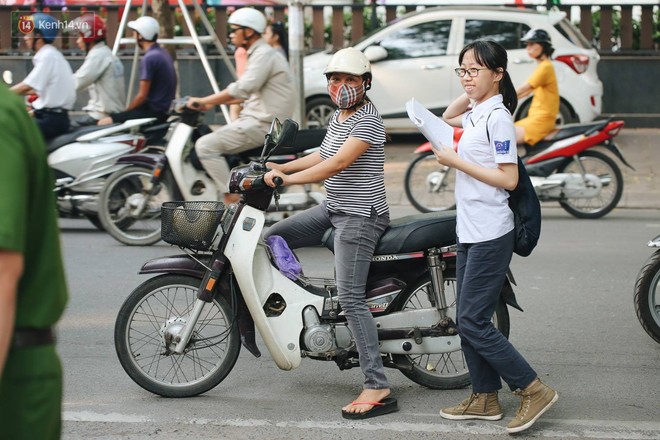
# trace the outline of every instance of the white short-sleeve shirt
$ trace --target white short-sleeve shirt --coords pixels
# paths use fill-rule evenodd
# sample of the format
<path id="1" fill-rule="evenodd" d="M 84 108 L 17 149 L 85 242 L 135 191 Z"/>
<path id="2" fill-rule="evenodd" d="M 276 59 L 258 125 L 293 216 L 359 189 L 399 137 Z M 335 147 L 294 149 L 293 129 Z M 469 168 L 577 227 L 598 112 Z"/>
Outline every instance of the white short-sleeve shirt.
<path id="1" fill-rule="evenodd" d="M 464 131 L 458 145 L 458 154 L 462 159 L 487 168 L 495 168 L 502 163 L 517 163 L 517 150 L 515 130 L 511 114 L 504 106 L 501 94 L 497 95 L 473 107 L 471 111 L 464 114 L 462 122 Z M 491 186 L 457 170 L 455 195 L 457 203 L 457 235 L 460 243 L 477 243 L 496 239 L 510 232 L 514 227 L 513 213 L 508 206 L 508 193 L 505 189 Z"/>
<path id="2" fill-rule="evenodd" d="M 33 63 L 34 67 L 28 75 L 22 82 L 36 91 L 39 97 L 31 104 L 35 109 L 50 108 L 60 108 L 72 110 L 75 104 L 76 98 L 76 91 L 74 75 L 68 62 L 58 50 L 50 44 L 46 44 L 36 53 L 33 59 Z"/>

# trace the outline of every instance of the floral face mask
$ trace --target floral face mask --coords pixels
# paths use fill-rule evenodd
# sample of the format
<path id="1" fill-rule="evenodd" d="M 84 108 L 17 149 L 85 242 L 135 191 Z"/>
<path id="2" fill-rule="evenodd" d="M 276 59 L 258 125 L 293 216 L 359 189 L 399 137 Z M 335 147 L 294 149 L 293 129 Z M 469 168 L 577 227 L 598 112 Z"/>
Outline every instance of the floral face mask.
<path id="1" fill-rule="evenodd" d="M 347 84 L 328 84 L 328 90 L 332 101 L 341 109 L 349 109 L 360 103 L 364 98 L 366 90 L 364 82 L 357 86 L 351 86 Z"/>

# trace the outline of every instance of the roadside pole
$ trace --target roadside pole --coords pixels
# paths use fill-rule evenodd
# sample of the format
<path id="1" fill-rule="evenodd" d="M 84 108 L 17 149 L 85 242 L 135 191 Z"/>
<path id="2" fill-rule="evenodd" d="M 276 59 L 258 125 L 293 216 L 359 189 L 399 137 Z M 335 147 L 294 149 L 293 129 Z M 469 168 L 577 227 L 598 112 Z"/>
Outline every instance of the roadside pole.
<path id="1" fill-rule="evenodd" d="M 299 95 L 299 103 L 295 114 L 293 119 L 298 122 L 301 129 L 306 128 L 306 116 L 304 93 L 304 74 L 303 70 L 304 42 L 304 0 L 292 0 L 289 4 L 288 10 L 289 14 L 289 58 L 293 73 L 297 83 Z"/>

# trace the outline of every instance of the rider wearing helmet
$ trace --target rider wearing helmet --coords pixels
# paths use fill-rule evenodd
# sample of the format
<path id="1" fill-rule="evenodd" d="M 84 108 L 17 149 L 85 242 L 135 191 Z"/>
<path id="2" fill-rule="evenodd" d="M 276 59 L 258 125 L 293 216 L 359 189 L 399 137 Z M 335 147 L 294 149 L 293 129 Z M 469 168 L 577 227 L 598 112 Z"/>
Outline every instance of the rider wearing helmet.
<path id="1" fill-rule="evenodd" d="M 84 63 L 75 73 L 76 91 L 87 90 L 90 96 L 89 103 L 82 109 L 88 112 L 86 116 L 71 123 L 76 126 L 96 125 L 98 121 L 112 113 L 117 113 L 125 110 L 125 98 L 124 71 L 122 63 L 112 52 L 106 44 L 106 25 L 104 20 L 98 15 L 92 13 L 83 15 L 74 21 L 74 25 L 80 34 L 76 42 L 80 49 L 87 53 Z"/>
<path id="2" fill-rule="evenodd" d="M 517 141 L 519 145 L 526 144 L 533 145 L 545 137 L 555 128 L 560 102 L 558 87 L 554 68 L 550 57 L 554 51 L 549 33 L 542 29 L 532 29 L 520 40 L 526 44 L 528 55 L 537 61 L 537 67 L 526 83 L 516 89 L 518 98 L 522 98 L 530 94 L 534 94 L 527 116 L 515 123 Z"/>
<path id="3" fill-rule="evenodd" d="M 136 20 L 128 22 L 128 27 L 134 31 L 134 37 L 140 48 L 144 51 L 144 55 L 140 62 L 139 85 L 138 93 L 123 112 L 113 113 L 109 116 L 98 121 L 101 125 L 113 122 L 123 122 L 130 119 L 156 117 L 160 123 L 168 119 L 168 112 L 176 93 L 177 79 L 173 61 L 169 53 L 158 44 L 157 40 L 160 27 L 156 19 L 149 16 L 142 16 Z"/>
<path id="4" fill-rule="evenodd" d="M 227 203 L 237 201 L 237 196 L 228 193 L 229 166 L 223 155 L 240 153 L 263 145 L 264 139 L 274 118 L 284 119 L 292 117 L 297 101 L 297 89 L 287 61 L 261 37 L 267 25 L 265 15 L 255 9 L 249 8 L 241 8 L 232 13 L 228 20 L 231 42 L 237 47 L 244 47 L 247 51 L 248 59 L 245 73 L 219 93 L 200 98 L 190 98 L 188 107 L 207 109 L 215 105 L 243 103 L 243 108 L 238 117 L 214 132 L 201 137 L 195 144 L 195 149 L 201 163 L 212 178 Z"/>
<path id="5" fill-rule="evenodd" d="M 35 27 L 32 33 L 25 35 L 25 42 L 30 49 L 35 52 L 33 59 L 34 68 L 22 82 L 13 86 L 11 90 L 21 95 L 39 95 L 32 103 L 35 119 L 46 140 L 67 132 L 69 128 L 69 120 L 68 111 L 74 108 L 76 97 L 75 83 L 70 65 L 58 49 L 52 45 L 58 33 L 59 23 L 52 17 L 43 13 L 35 13 L 31 16 Z"/>
<path id="6" fill-rule="evenodd" d="M 335 52 L 324 72 L 327 78 L 329 95 L 338 108 L 330 120 L 326 135 L 318 152 L 282 165 L 266 163 L 272 170 L 265 175 L 266 183 L 274 187 L 274 177 L 282 178 L 283 185 L 304 184 L 324 181 L 327 194 L 327 202 L 278 222 L 269 228 L 266 238 L 277 235 L 283 237 L 291 248 L 321 245 L 326 230 L 335 227 L 334 249 L 338 299 L 355 341 L 364 378 L 363 389 L 360 395 L 342 409 L 342 416 L 349 419 L 362 419 L 397 411 L 397 401 L 390 396 L 390 390 L 379 351 L 377 328 L 366 302 L 365 289 L 369 266 L 379 239 L 390 221 L 384 181 L 384 146 L 386 139 L 384 124 L 376 109 L 366 96 L 372 81 L 370 63 L 362 52 L 352 47 Z"/>

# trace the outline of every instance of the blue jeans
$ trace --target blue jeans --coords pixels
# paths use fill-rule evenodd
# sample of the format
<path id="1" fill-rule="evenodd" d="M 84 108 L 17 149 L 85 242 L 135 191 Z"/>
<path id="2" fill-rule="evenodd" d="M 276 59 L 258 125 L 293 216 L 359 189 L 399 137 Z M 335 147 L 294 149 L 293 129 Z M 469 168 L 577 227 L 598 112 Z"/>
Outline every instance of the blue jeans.
<path id="1" fill-rule="evenodd" d="M 511 232 L 499 238 L 481 243 L 458 244 L 457 263 L 457 326 L 471 379 L 474 393 L 483 393 L 496 391 L 502 388 L 500 377 L 508 384 L 511 390 L 522 389 L 531 384 L 537 377 L 536 373 L 522 356 L 513 346 L 494 326 L 491 320 L 496 308 L 513 252 L 514 234 L 512 230 Z"/>
<path id="2" fill-rule="evenodd" d="M 277 235 L 282 236 L 291 249 L 321 245 L 323 234 L 332 226 L 336 229 L 334 243 L 336 281 L 339 302 L 345 314 L 349 328 L 354 338 L 359 356 L 360 366 L 365 377 L 364 388 L 373 389 L 382 389 L 389 388 L 380 354 L 378 336 L 376 326 L 365 299 L 366 283 L 369 269 L 377 242 L 389 223 L 389 216 L 372 213 L 371 217 L 367 217 L 328 212 L 324 203 L 276 223 L 270 227 L 265 236 Z"/>

